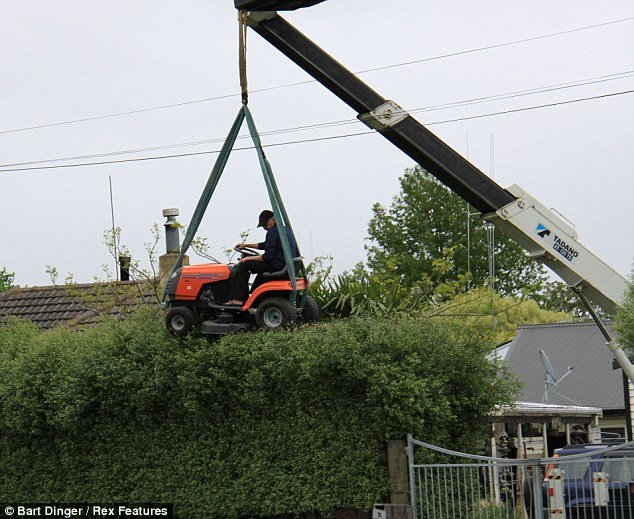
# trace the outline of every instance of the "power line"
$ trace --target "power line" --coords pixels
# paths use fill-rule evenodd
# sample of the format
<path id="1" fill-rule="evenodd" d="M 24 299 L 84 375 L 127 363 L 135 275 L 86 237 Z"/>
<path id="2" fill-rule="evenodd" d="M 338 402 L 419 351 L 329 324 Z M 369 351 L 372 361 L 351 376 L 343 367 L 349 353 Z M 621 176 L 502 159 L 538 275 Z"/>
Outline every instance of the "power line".
<path id="1" fill-rule="evenodd" d="M 613 74 L 601 76 L 541 87 L 516 91 L 508 93 L 469 99 L 464 101 L 455 102 L 417 109 L 410 110 L 410 113 L 439 110 L 447 108 L 459 107 L 477 104 L 484 102 L 502 100 L 555 91 L 601 83 L 632 77 L 634 74 L 633 70 Z"/>
<path id="2" fill-rule="evenodd" d="M 55 169 L 112 164 L 187 157 L 220 153 L 220 150 L 210 150 L 206 151 L 169 155 L 105 161 L 49 166 L 8 169 L 0 169 L 0 173 L 7 172 L 14 172 Z M 426 126 L 431 126 L 500 115 L 520 112 L 575 103 L 605 98 L 634 93 L 634 89 L 595 96 L 539 105 L 534 106 L 495 112 L 471 116 L 427 123 Z M 374 130 L 361 132 L 284 142 L 268 144 L 262 147 L 269 148 L 297 144 L 332 140 L 372 134 Z M 235 151 L 240 151 L 254 149 L 253 145 L 248 147 L 234 148 Z"/>
<path id="3" fill-rule="evenodd" d="M 507 114 L 557 106 L 605 98 L 634 93 L 634 90 L 628 90 L 626 91 L 622 91 L 595 96 L 564 101 L 551 103 L 516 109 L 512 109 L 473 116 L 469 116 L 441 121 L 429 123 L 426 125 L 429 126 L 440 124 L 444 124 L 462 121 Z"/>
<path id="4" fill-rule="evenodd" d="M 435 56 L 356 71 L 354 74 L 362 74 L 406 66 L 463 55 L 534 41 L 616 24 L 634 20 L 634 17 L 620 19 L 566 30 L 512 41 L 443 54 Z M 187 101 L 109 114 L 75 119 L 6 130 L 0 130 L 0 134 L 12 133 L 58 126 L 129 115 L 201 103 L 241 96 L 240 92 Z M 252 90 L 248 93 L 259 93 L 308 84 L 316 83 L 316 80 L 306 80 L 280 85 Z"/>
<path id="5" fill-rule="evenodd" d="M 0 130 L 0 134 L 12 133 L 44 128 L 71 124 L 116 117 L 152 111 L 163 109 L 183 106 L 200 103 L 224 99 L 234 97 L 241 94 L 228 94 L 219 96 L 194 100 L 165 105 L 114 113 L 105 115 L 82 118 L 63 121 L 52 123 L 43 124 L 7 130 Z"/>
<path id="6" fill-rule="evenodd" d="M 578 80 L 570 82 L 523 90 L 508 93 L 469 99 L 431 106 L 411 109 L 408 113 L 419 113 L 446 109 L 456 107 L 462 107 L 485 102 L 520 97 L 588 85 L 623 79 L 634 76 L 634 70 L 613 74 Z M 0 164 L 0 168 L 57 162 L 72 160 L 79 160 L 145 152 L 223 142 L 225 138 L 215 138 L 202 140 L 140 148 L 83 155 L 14 163 Z M 334 121 L 261 132 L 260 136 L 268 136 L 317 129 L 328 128 L 352 124 L 360 124 L 357 118 Z M 238 136 L 238 139 L 248 138 L 248 135 Z"/>
<path id="7" fill-rule="evenodd" d="M 356 73 L 364 73 L 410 65 L 451 57 L 493 49 L 548 38 L 600 27 L 611 25 L 628 21 L 634 20 L 634 16 L 622 19 L 606 22 L 547 34 L 538 36 L 515 40 L 508 42 L 486 46 L 444 54 L 432 57 L 409 61 L 387 66 L 363 70 Z"/>

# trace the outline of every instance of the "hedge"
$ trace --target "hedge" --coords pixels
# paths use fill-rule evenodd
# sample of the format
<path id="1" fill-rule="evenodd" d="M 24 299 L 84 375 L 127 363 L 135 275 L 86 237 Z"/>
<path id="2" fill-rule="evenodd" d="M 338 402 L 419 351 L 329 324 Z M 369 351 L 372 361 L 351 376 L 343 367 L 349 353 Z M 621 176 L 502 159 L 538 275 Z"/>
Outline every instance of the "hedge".
<path id="1" fill-rule="evenodd" d="M 451 323 L 360 319 L 322 324 L 288 332 L 235 334 L 212 344 L 201 338 L 175 339 L 167 335 L 159 312 L 147 310 L 124 322 L 108 321 L 96 328 L 74 333 L 62 328 L 43 333 L 28 324 L 11 320 L 0 328 L 0 493 L 6 502 L 174 502 L 177 517 L 262 517 L 315 511 L 327 514 L 338 508 L 369 510 L 374 502 L 386 501 L 390 490 L 386 464 L 386 440 L 412 434 L 429 441 L 459 449 L 481 447 L 482 416 L 495 404 L 509 402 L 513 386 L 483 357 L 484 346 L 470 337 L 468 330 Z"/>

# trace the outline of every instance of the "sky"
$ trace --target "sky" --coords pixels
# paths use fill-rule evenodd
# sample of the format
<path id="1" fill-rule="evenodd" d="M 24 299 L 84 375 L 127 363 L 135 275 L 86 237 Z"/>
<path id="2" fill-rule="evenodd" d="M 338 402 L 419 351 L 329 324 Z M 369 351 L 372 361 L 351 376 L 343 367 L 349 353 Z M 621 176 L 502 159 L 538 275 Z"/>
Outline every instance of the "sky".
<path id="1" fill-rule="evenodd" d="M 15 282 L 21 286 L 50 285 L 47 265 L 79 282 L 90 282 L 113 262 L 102 236 L 112 225 L 109 186 L 112 182 L 115 223 L 134 258 L 147 265 L 144 243 L 152 241 L 151 227 L 164 224 L 163 208 L 180 208 L 180 223 L 188 224 L 217 154 L 203 153 L 184 157 L 59 168 L 51 166 L 217 151 L 239 109 L 237 16 L 230 0 L 149 1 L 3 0 L 0 21 L 0 245 L 0 265 L 15 273 Z M 634 257 L 634 93 L 634 69 L 634 3 L 630 0 L 530 0 L 416 0 L 328 0 L 319 5 L 282 15 L 352 71 L 382 68 L 358 75 L 375 90 L 408 110 L 453 105 L 414 113 L 417 119 L 504 187 L 517 183 L 548 207 L 553 207 L 574 224 L 581 242 L 624 276 L 630 274 Z M 264 140 L 267 152 L 304 257 L 333 256 L 335 271 L 342 271 L 365 259 L 366 236 L 373 204 L 389 205 L 399 189 L 399 178 L 414 161 L 376 134 L 293 143 L 366 131 L 352 110 L 252 31 L 248 37 L 249 106 Z M 269 203 L 254 149 L 234 151 L 199 230 L 216 258 L 225 260 L 223 249 L 241 241 L 239 234 L 250 229 L 249 241 L 263 240 L 256 217 Z M 289 129 L 337 121 L 345 124 L 282 132 Z M 493 96 L 506 97 L 467 104 L 456 103 Z M 112 153 L 146 148 L 161 148 L 124 154 Z M 618 93 L 586 101 L 557 103 Z M 240 139 L 237 147 L 249 147 L 248 141 Z M 204 261 L 190 253 L 192 263 Z"/>

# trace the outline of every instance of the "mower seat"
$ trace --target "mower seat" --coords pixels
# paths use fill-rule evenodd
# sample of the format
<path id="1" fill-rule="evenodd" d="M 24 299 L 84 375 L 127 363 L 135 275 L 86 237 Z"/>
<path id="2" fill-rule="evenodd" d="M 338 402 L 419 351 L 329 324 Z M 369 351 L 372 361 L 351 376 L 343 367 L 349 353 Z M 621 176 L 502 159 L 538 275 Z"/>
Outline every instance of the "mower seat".
<path id="1" fill-rule="evenodd" d="M 274 272 L 268 272 L 262 273 L 263 278 L 268 280 L 288 277 L 288 270 L 286 264 L 281 270 Z M 293 262 L 295 269 L 296 275 L 302 265 L 303 257 L 298 257 L 293 258 Z"/>

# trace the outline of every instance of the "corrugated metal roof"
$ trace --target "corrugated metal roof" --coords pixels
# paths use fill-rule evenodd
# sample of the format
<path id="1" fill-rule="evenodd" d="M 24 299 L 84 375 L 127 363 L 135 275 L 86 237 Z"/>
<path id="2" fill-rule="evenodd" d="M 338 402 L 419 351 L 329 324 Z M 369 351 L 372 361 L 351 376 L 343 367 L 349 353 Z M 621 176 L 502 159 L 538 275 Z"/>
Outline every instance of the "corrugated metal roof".
<path id="1" fill-rule="evenodd" d="M 96 324 L 101 314 L 118 315 L 126 314 L 135 307 L 144 302 L 156 302 L 156 298 L 149 283 L 129 281 L 123 282 L 80 284 L 68 286 L 15 287 L 6 292 L 0 294 L 0 322 L 4 317 L 13 316 L 34 322 L 41 328 L 46 329 L 61 325 L 72 326 Z"/>
<path id="2" fill-rule="evenodd" d="M 510 371 L 520 378 L 525 385 L 519 398 L 524 401 L 541 402 L 544 394 L 545 370 L 540 358 L 539 349 L 544 350 L 553 366 L 556 376 L 561 377 L 571 365 L 576 368 L 558 386 L 549 388 L 549 404 L 570 405 L 573 401 L 582 406 L 598 407 L 604 410 L 624 408 L 622 370 L 612 370 L 612 354 L 605 344 L 605 340 L 594 323 L 563 323 L 520 326 L 516 337 L 511 343 L 506 356 Z"/>
<path id="3" fill-rule="evenodd" d="M 501 406 L 496 410 L 498 414 L 506 416 L 524 416 L 537 415 L 560 416 L 602 416 L 602 409 L 596 407 L 592 407 L 569 405 L 546 404 L 533 402 L 523 402 L 519 401 L 511 405 L 507 405 Z"/>

